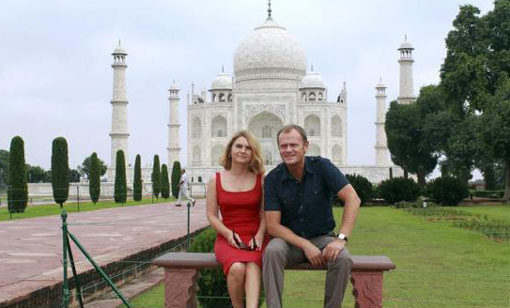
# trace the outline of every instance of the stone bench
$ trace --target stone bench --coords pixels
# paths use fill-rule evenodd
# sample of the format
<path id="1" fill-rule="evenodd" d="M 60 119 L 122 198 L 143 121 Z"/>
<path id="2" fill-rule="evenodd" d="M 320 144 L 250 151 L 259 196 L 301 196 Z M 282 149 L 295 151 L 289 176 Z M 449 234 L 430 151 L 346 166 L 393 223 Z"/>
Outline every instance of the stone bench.
<path id="1" fill-rule="evenodd" d="M 196 282 L 199 277 L 198 270 L 206 268 L 221 268 L 221 264 L 216 259 L 213 253 L 169 253 L 155 259 L 152 263 L 165 269 L 165 308 L 197 308 L 196 293 L 198 289 Z M 352 264 L 351 280 L 356 308 L 382 308 L 383 272 L 391 270 L 396 267 L 390 259 L 385 256 L 352 256 L 353 266 Z M 327 268 L 313 268 L 310 263 L 303 263 L 292 266 L 289 266 L 285 269 L 292 270 L 324 270 Z"/>

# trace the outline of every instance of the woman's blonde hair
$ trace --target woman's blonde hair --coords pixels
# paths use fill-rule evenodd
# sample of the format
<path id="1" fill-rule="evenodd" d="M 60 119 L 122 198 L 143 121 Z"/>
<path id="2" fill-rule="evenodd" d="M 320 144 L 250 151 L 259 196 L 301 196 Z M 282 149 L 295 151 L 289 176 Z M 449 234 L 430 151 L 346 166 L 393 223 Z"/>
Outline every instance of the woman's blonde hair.
<path id="1" fill-rule="evenodd" d="M 242 130 L 235 133 L 230 140 L 220 160 L 220 164 L 227 170 L 230 170 L 232 166 L 232 158 L 231 154 L 233 143 L 240 137 L 245 137 L 252 151 L 252 158 L 250 162 L 248 167 L 249 171 L 253 172 L 257 174 L 264 174 L 265 170 L 264 165 L 264 160 L 261 153 L 260 146 L 256 138 L 253 134 L 246 130 Z"/>

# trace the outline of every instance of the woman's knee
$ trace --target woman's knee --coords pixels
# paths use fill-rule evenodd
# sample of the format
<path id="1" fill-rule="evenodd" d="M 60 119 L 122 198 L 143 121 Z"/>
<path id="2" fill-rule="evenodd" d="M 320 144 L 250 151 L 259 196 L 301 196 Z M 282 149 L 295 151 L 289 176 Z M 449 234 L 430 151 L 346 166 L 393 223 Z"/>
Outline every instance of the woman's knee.
<path id="1" fill-rule="evenodd" d="M 237 278 L 241 278 L 245 276 L 246 269 L 246 265 L 244 263 L 238 262 L 236 262 L 232 264 L 229 270 L 229 276 Z"/>

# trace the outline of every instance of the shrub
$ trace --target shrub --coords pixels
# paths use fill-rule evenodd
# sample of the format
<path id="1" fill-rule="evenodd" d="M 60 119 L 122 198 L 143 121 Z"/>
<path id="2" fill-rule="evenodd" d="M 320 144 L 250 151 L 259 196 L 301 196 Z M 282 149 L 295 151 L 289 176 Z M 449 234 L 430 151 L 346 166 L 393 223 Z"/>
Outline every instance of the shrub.
<path id="1" fill-rule="evenodd" d="M 98 158 L 96 153 L 94 151 L 90 157 L 90 161 L 89 182 L 89 192 L 91 199 L 94 204 L 98 201 L 100 194 L 100 176 L 101 168 L 100 161 Z"/>
<path id="2" fill-rule="evenodd" d="M 361 201 L 362 205 L 366 203 L 366 201 L 370 200 L 373 196 L 374 195 L 372 183 L 366 178 L 360 175 L 356 175 L 356 174 L 353 175 L 347 174 L 346 177 L 357 193 Z"/>
<path id="3" fill-rule="evenodd" d="M 385 200 L 391 204 L 401 201 L 409 201 L 413 202 L 417 199 L 419 195 L 421 190 L 418 184 L 414 180 L 401 177 L 397 177 L 395 178 L 386 180 L 381 182 L 378 188 L 378 192 L 381 197 Z"/>
<path id="4" fill-rule="evenodd" d="M 8 190 L 8 209 L 10 213 L 22 213 L 26 209 L 28 198 L 27 176 L 24 151 L 24 142 L 22 138 L 16 135 L 11 141 L 9 155 L 8 181 L 9 185 Z"/>
<path id="5" fill-rule="evenodd" d="M 168 172 L 167 165 L 165 164 L 163 164 L 161 168 L 161 187 L 160 192 L 161 190 L 161 195 L 164 199 L 168 199 L 170 195 L 170 191 L 169 182 Z"/>
<path id="6" fill-rule="evenodd" d="M 446 176 L 437 178 L 428 184 L 426 189 L 427 195 L 433 199 L 438 203 L 442 205 L 457 205 L 465 198 L 469 195 L 468 191 L 468 187 L 459 180 L 453 177 Z"/>
<path id="7" fill-rule="evenodd" d="M 224 275 L 222 269 L 204 269 L 200 271 L 200 278 L 198 282 L 199 290 L 197 293 L 201 308 L 231 307 L 225 276 Z M 209 227 L 194 238 L 189 250 L 192 252 L 214 252 L 214 245 L 216 238 L 216 234 L 215 230 Z"/>
<path id="8" fill-rule="evenodd" d="M 139 154 L 136 156 L 135 163 L 134 171 L 133 192 L 133 200 L 137 201 L 141 201 L 142 199 L 142 188 L 141 167 L 141 158 Z"/>
<path id="9" fill-rule="evenodd" d="M 64 204 L 67 200 L 69 192 L 69 172 L 68 149 L 68 145 L 66 139 L 62 137 L 58 137 L 53 140 L 52 146 L 51 169 L 51 175 L 53 192 L 53 196 L 56 203 L 62 208 Z"/>
<path id="10" fill-rule="evenodd" d="M 152 176 L 151 174 L 153 195 L 157 198 L 159 198 L 160 190 L 160 164 L 159 157 L 158 155 L 154 155 L 153 167 Z"/>
<path id="11" fill-rule="evenodd" d="M 179 184 L 181 176 L 181 166 L 179 161 L 174 161 L 173 167 L 172 168 L 171 179 L 171 183 L 172 195 L 176 198 L 178 198 L 179 190 Z"/>
<path id="12" fill-rule="evenodd" d="M 122 203 L 122 204 L 126 203 L 127 197 L 127 184 L 126 175 L 125 158 L 123 150 L 118 150 L 116 156 L 116 169 L 115 173 L 114 192 L 114 199 L 115 203 Z"/>

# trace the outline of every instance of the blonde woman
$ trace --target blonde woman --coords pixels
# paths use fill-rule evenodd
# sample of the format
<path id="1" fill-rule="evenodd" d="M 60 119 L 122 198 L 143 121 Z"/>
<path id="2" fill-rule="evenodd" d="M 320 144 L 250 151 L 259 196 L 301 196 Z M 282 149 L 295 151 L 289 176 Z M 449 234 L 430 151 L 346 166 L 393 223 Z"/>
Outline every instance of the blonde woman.
<path id="1" fill-rule="evenodd" d="M 207 193 L 207 217 L 211 225 L 217 232 L 217 237 L 215 245 L 215 256 L 223 266 L 223 270 L 226 277 L 229 294 L 234 308 L 245 307 L 244 302 L 246 296 L 246 308 L 254 308 L 258 306 L 261 283 L 262 251 L 268 242 L 263 209 L 263 194 L 262 194 L 264 167 L 259 145 L 256 139 L 250 132 L 244 130 L 236 133 L 229 142 L 221 159 L 221 164 L 225 168 L 209 181 Z M 219 215 L 221 211 L 221 220 Z"/>

